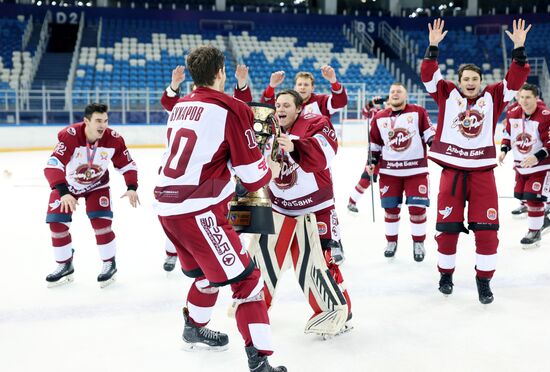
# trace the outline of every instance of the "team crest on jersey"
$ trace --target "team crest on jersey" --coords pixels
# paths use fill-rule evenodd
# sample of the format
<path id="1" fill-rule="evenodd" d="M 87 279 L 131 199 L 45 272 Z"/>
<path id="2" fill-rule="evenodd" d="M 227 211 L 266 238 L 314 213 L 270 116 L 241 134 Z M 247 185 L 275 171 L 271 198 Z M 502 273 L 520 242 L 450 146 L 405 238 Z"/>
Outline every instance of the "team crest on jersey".
<path id="1" fill-rule="evenodd" d="M 389 190 L 389 186 L 387 185 L 383 186 L 385 187 L 380 188 L 380 191 L 381 195 L 385 195 L 388 191 Z"/>
<path id="2" fill-rule="evenodd" d="M 101 196 L 99 199 L 99 205 L 104 208 L 108 207 L 110 203 L 109 198 L 105 196 Z"/>
<path id="3" fill-rule="evenodd" d="M 117 131 L 113 130 L 112 129 L 111 134 L 114 138 L 119 138 L 120 136 L 120 135 Z"/>
<path id="4" fill-rule="evenodd" d="M 441 210 L 438 211 L 440 215 L 444 216 L 443 217 L 443 219 L 445 219 L 450 216 L 453 210 L 453 207 L 446 206 L 445 209 Z"/>
<path id="5" fill-rule="evenodd" d="M 107 160 L 108 158 L 108 153 L 106 151 L 102 151 L 100 154 L 101 160 Z"/>
<path id="6" fill-rule="evenodd" d="M 67 133 L 73 136 L 77 135 L 76 134 L 76 131 L 74 127 L 70 127 L 67 129 Z"/>
<path id="7" fill-rule="evenodd" d="M 52 211 L 58 208 L 61 204 L 60 200 L 58 199 L 57 198 L 54 202 L 50 203 L 49 202 L 49 206 Z"/>
<path id="8" fill-rule="evenodd" d="M 416 131 L 409 132 L 407 128 L 395 128 L 388 132 L 389 139 L 388 144 L 393 151 L 401 152 L 407 150 L 410 146 L 412 142 L 412 138 L 416 135 Z"/>
<path id="9" fill-rule="evenodd" d="M 296 171 L 299 166 L 297 163 L 289 163 L 288 157 L 284 156 L 280 162 L 281 166 L 281 170 L 280 171 L 279 176 L 274 179 L 275 184 L 279 189 L 284 190 L 292 188 L 296 184 L 297 178 L 297 173 Z"/>
<path id="10" fill-rule="evenodd" d="M 412 124 L 414 119 L 413 119 L 412 115 L 407 115 L 406 119 L 408 124 Z"/>
<path id="11" fill-rule="evenodd" d="M 540 191 L 542 187 L 541 183 L 539 182 L 534 182 L 532 185 L 532 190 L 536 192 Z"/>
<path id="12" fill-rule="evenodd" d="M 469 114 L 467 117 L 466 112 L 462 112 L 454 119 L 452 127 L 457 128 L 461 134 L 468 138 L 474 138 L 480 135 L 483 126 L 484 114 L 476 110 L 470 110 Z"/>
<path id="13" fill-rule="evenodd" d="M 493 208 L 489 208 L 488 210 L 487 208 L 487 218 L 490 220 L 496 220 L 498 215 L 497 210 Z"/>
<path id="14" fill-rule="evenodd" d="M 317 222 L 318 231 L 319 235 L 324 235 L 328 232 L 328 228 L 326 224 L 327 223 L 322 222 Z"/>
<path id="15" fill-rule="evenodd" d="M 542 113 L 544 115 L 550 115 L 550 111 L 548 110 L 543 110 Z"/>
<path id="16" fill-rule="evenodd" d="M 85 185 L 93 183 L 99 180 L 103 173 L 101 167 L 95 164 L 88 166 L 88 164 L 83 164 L 78 167 L 75 172 L 74 177 L 77 182 Z"/>
<path id="17" fill-rule="evenodd" d="M 426 194 L 427 192 L 427 186 L 425 185 L 419 185 L 418 190 L 420 194 Z"/>
<path id="18" fill-rule="evenodd" d="M 534 141 L 531 135 L 527 133 L 521 133 L 516 136 L 515 141 L 514 143 L 517 148 L 518 151 L 523 154 L 527 154 L 531 152 L 532 148 L 536 141 Z"/>

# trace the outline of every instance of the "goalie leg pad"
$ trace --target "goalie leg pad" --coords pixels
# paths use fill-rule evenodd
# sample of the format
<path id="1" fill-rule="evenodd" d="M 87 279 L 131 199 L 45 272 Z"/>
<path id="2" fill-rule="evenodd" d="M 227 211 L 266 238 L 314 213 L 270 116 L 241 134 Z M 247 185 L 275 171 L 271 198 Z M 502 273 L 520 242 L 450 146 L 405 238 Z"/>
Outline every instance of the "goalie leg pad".
<path id="1" fill-rule="evenodd" d="M 338 333 L 344 326 L 348 316 L 348 304 L 341 289 L 332 276 L 326 263 L 322 249 L 317 226 L 317 222 L 314 214 L 297 217 L 296 236 L 291 249 L 291 255 L 299 283 L 315 313 L 305 326 L 305 333 L 329 334 L 333 335 Z"/>

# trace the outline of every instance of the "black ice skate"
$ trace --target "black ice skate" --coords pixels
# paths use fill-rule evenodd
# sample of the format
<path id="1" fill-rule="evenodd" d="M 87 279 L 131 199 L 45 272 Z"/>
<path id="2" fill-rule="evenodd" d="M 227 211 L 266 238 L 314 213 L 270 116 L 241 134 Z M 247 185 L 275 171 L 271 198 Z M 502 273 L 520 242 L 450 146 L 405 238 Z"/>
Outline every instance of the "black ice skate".
<path id="1" fill-rule="evenodd" d="M 539 246 L 541 241 L 541 230 L 529 230 L 525 236 L 521 239 L 522 248 L 524 249 L 535 248 Z"/>
<path id="2" fill-rule="evenodd" d="M 479 301 L 483 304 L 488 304 L 492 303 L 494 299 L 493 294 L 490 288 L 490 279 L 482 278 L 480 278 L 476 276 L 476 281 L 479 297 Z"/>
<path id="3" fill-rule="evenodd" d="M 268 363 L 267 356 L 262 356 L 258 355 L 258 350 L 252 346 L 248 347 L 245 347 L 246 352 L 248 359 L 248 364 L 250 372 L 287 372 L 287 368 L 283 366 L 273 367 Z"/>
<path id="4" fill-rule="evenodd" d="M 397 242 L 393 241 L 388 241 L 384 254 L 385 257 L 389 258 L 393 258 L 397 249 Z"/>
<path id="5" fill-rule="evenodd" d="M 178 257 L 177 256 L 173 256 L 167 255 L 164 264 L 164 269 L 166 272 L 170 272 L 174 270 L 177 260 Z"/>
<path id="6" fill-rule="evenodd" d="M 73 278 L 74 268 L 72 262 L 72 258 L 68 261 L 63 263 L 59 263 L 55 271 L 47 276 L 46 279 L 49 288 L 72 282 L 74 280 Z"/>
<path id="7" fill-rule="evenodd" d="M 527 210 L 527 206 L 522 204 L 517 208 L 513 210 L 512 210 L 511 214 L 512 214 L 514 218 L 522 218 L 526 217 Z"/>
<path id="8" fill-rule="evenodd" d="M 453 291 L 453 287 L 452 274 L 445 273 L 441 273 L 441 275 L 439 283 L 439 291 L 445 295 L 451 295 Z"/>
<path id="9" fill-rule="evenodd" d="M 423 261 L 425 257 L 425 253 L 424 242 L 413 242 L 413 256 L 415 261 L 417 262 L 421 262 Z"/>
<path id="10" fill-rule="evenodd" d="M 184 348 L 189 351 L 194 350 L 209 350 L 220 351 L 227 350 L 228 346 L 228 335 L 223 333 L 211 330 L 205 327 L 199 327 L 192 323 L 189 318 L 189 313 L 187 308 L 183 308 L 183 314 L 185 322 L 182 338 L 184 342 Z"/>
<path id="11" fill-rule="evenodd" d="M 101 288 L 104 288 L 111 284 L 115 281 L 115 275 L 117 271 L 115 258 L 112 258 L 111 260 L 103 262 L 103 267 L 101 273 L 98 275 L 97 280 L 99 283 Z"/>
<path id="12" fill-rule="evenodd" d="M 356 213 L 358 213 L 358 209 L 356 205 L 356 204 L 349 202 L 351 203 L 348 203 L 347 209 L 351 212 Z"/>

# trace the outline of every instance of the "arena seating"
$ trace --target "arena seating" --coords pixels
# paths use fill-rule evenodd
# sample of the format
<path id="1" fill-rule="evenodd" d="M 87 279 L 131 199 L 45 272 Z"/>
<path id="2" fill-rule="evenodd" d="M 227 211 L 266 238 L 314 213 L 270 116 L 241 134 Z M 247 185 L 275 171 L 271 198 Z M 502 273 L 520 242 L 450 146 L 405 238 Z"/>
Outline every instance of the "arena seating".
<path id="1" fill-rule="evenodd" d="M 442 73 L 446 79 L 455 81 L 457 78 L 456 73 L 460 65 L 466 63 L 475 63 L 482 68 L 483 72 L 484 81 L 488 83 L 501 80 L 503 76 L 502 70 L 503 66 L 502 48 L 500 44 L 501 40 L 500 34 L 490 34 L 476 35 L 472 31 L 460 30 L 450 30 L 445 39 L 440 45 L 440 55 L 439 62 Z M 404 33 L 417 42 L 419 53 L 417 63 L 417 71 L 419 74 L 421 60 L 428 45 L 427 34 L 425 30 L 408 30 Z"/>
<path id="2" fill-rule="evenodd" d="M 318 84 L 324 82 L 319 67 L 327 62 L 335 67 L 340 81 L 345 82 L 367 83 L 369 90 L 386 89 L 393 79 L 387 70 L 380 65 L 376 59 L 357 52 L 344 37 L 340 27 L 318 27 L 290 26 L 279 28 L 260 26 L 253 32 L 230 36 L 231 42 L 227 43 L 224 37 L 212 31 L 200 31 L 197 23 L 141 20 L 104 20 L 100 48 L 82 46 L 74 83 L 75 103 L 85 103 L 89 98 L 77 91 L 98 89 L 102 91 L 126 89 L 151 92 L 150 103 L 158 102 L 158 92 L 165 88 L 170 81 L 172 69 L 177 65 L 184 64 L 184 56 L 194 47 L 208 43 L 213 44 L 225 52 L 227 81 L 225 88 L 229 91 L 236 82 L 234 75 L 236 61 L 247 64 L 250 68 L 250 76 L 256 95 L 265 87 L 272 72 L 283 69 L 290 77 L 284 85 L 291 88 L 293 75 L 301 70 L 313 72 Z M 119 104 L 121 99 L 113 98 L 111 104 Z"/>
<path id="3" fill-rule="evenodd" d="M 187 22 L 164 22 L 144 20 L 105 20 L 103 26 L 101 47 L 81 47 L 79 61 L 73 90 L 88 90 L 97 88 L 103 90 L 119 90 L 124 89 L 145 91 L 149 89 L 152 94 L 150 102 L 158 102 L 158 92 L 165 88 L 170 82 L 172 69 L 177 65 L 185 65 L 184 56 L 194 47 L 205 44 L 212 44 L 225 51 L 226 47 L 223 37 L 210 32 L 199 34 L 197 23 Z M 230 54 L 226 52 L 228 85 L 235 83 L 235 68 Z M 76 93 L 76 102 L 84 101 L 86 97 L 80 96 Z M 113 103 L 117 104 L 116 98 Z"/>
<path id="4" fill-rule="evenodd" d="M 17 18 L 0 18 L 0 90 L 17 89 L 21 82 L 28 84 L 32 65 L 32 56 L 30 51 L 22 51 L 22 43 L 23 35 L 27 26 L 28 21 L 21 16 Z M 15 94 L 4 92 L 0 94 L 0 105 L 4 105 L 8 102 L 13 103 Z"/>
<path id="5" fill-rule="evenodd" d="M 335 68 L 339 81 L 347 83 L 366 83 L 369 90 L 385 90 L 394 79 L 383 66 L 379 65 L 378 60 L 365 53 L 360 53 L 355 50 L 344 36 L 339 26 L 321 26 L 313 27 L 285 25 L 286 27 L 260 26 L 253 32 L 243 31 L 240 35 L 232 36 L 231 40 L 233 52 L 239 61 L 243 62 L 249 66 L 251 79 L 254 85 L 263 88 L 268 84 L 271 73 L 278 70 L 284 70 L 287 78 L 281 87 L 288 88 L 293 87 L 293 77 L 299 71 L 309 71 L 313 73 L 318 86 L 325 85 L 324 90 L 329 89 L 320 71 L 320 67 L 325 64 L 329 64 Z"/>

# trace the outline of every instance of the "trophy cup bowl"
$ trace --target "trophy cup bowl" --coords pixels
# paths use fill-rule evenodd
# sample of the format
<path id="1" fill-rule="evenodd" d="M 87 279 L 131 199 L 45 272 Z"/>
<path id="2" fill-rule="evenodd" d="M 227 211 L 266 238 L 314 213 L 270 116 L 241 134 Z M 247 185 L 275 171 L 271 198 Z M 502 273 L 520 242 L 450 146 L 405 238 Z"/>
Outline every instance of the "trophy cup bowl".
<path id="1" fill-rule="evenodd" d="M 274 224 L 270 198 L 267 189 L 267 185 L 254 192 L 249 192 L 241 196 L 236 195 L 230 203 L 230 208 L 228 216 L 229 221 L 237 232 L 245 233 L 266 234 L 274 234 Z M 255 133 L 256 140 L 261 151 L 265 156 L 266 147 L 270 139 L 273 135 L 278 136 L 281 132 L 277 121 L 275 118 L 275 108 L 267 104 L 253 102 L 248 104 L 254 113 L 254 120 L 253 129 Z"/>

